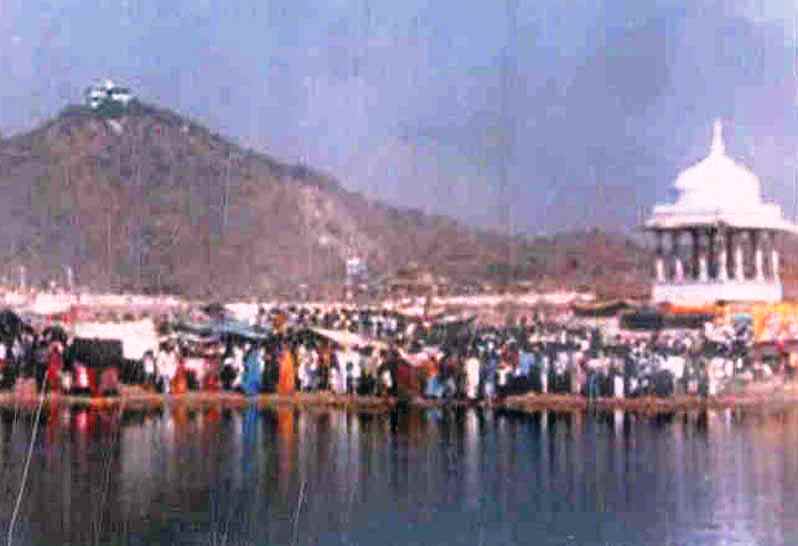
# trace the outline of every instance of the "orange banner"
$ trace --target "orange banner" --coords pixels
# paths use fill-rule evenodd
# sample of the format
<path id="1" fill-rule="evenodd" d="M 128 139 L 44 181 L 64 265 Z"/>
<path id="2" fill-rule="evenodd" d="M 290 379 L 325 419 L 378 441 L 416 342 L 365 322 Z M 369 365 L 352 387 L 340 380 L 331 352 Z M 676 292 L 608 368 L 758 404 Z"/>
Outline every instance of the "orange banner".
<path id="1" fill-rule="evenodd" d="M 798 339 L 798 303 L 779 303 L 777 304 L 756 304 L 752 306 L 751 311 L 754 341 L 761 342 Z"/>
<path id="2" fill-rule="evenodd" d="M 718 306 L 712 305 L 696 306 L 674 305 L 671 304 L 666 306 L 666 312 L 670 314 L 707 314 L 716 315 L 722 311 Z"/>

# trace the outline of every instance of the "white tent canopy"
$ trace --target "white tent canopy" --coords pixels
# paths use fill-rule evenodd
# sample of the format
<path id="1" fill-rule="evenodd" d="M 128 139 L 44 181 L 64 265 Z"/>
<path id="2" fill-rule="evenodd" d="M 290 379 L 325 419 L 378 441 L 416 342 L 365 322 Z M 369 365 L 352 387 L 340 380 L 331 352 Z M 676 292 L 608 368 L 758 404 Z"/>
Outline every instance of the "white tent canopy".
<path id="1" fill-rule="evenodd" d="M 372 340 L 351 332 L 340 330 L 334 330 L 319 328 L 311 328 L 311 330 L 321 336 L 326 338 L 343 347 L 347 347 L 352 348 L 356 346 L 361 347 L 370 345 L 379 349 L 387 349 L 387 345 L 383 342 Z"/>
<path id="2" fill-rule="evenodd" d="M 74 324 L 74 337 L 105 339 L 116 339 L 122 341 L 124 358 L 137 360 L 142 358 L 145 352 L 149 350 L 157 351 L 159 341 L 158 335 L 154 323 L 151 319 L 137 321 L 115 323 L 81 322 Z"/>
<path id="3" fill-rule="evenodd" d="M 30 312 L 42 316 L 47 316 L 65 313 L 69 311 L 75 300 L 67 296 L 48 294 L 38 294 L 28 310 Z"/>

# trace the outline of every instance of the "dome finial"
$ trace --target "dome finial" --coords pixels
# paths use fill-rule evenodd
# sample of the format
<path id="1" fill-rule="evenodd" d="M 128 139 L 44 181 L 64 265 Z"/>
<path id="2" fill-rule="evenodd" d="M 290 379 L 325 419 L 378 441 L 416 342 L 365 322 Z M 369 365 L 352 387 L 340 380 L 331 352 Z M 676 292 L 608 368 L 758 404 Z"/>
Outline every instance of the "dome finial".
<path id="1" fill-rule="evenodd" d="M 725 153 L 725 146 L 723 138 L 723 130 L 721 118 L 717 118 L 714 123 L 713 132 L 713 139 L 711 147 L 711 153 L 717 155 Z"/>

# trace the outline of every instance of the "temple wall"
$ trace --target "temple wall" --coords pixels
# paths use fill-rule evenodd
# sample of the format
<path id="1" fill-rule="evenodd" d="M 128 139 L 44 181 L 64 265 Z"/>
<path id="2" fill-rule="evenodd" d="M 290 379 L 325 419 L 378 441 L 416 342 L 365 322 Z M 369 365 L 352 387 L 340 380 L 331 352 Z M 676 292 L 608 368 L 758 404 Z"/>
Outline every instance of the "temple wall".
<path id="1" fill-rule="evenodd" d="M 718 301 L 745 301 L 776 302 L 781 301 L 783 295 L 782 284 L 777 281 L 759 282 L 752 280 L 739 282 L 734 280 L 721 283 L 715 281 L 709 282 L 696 282 L 690 281 L 678 283 L 656 283 L 652 289 L 652 303 L 672 303 L 682 305 L 694 305 L 714 303 Z"/>

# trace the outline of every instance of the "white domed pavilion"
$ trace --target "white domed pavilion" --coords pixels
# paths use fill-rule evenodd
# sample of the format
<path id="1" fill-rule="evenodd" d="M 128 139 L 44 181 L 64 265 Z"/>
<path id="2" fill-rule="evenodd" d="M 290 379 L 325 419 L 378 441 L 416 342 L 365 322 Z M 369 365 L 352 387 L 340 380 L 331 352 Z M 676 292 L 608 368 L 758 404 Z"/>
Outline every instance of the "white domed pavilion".
<path id="1" fill-rule="evenodd" d="M 751 301 L 774 302 L 782 300 L 782 287 L 779 275 L 779 255 L 775 245 L 775 238 L 779 232 L 796 232 L 796 226 L 783 218 L 782 211 L 777 204 L 762 202 L 760 181 L 752 172 L 726 155 L 721 122 L 716 120 L 710 153 L 706 158 L 682 172 L 673 184 L 679 193 L 675 203 L 656 205 L 644 228 L 654 233 L 657 241 L 656 277 L 651 296 L 655 303 L 666 302 L 683 305 L 698 305 L 723 301 Z"/>

